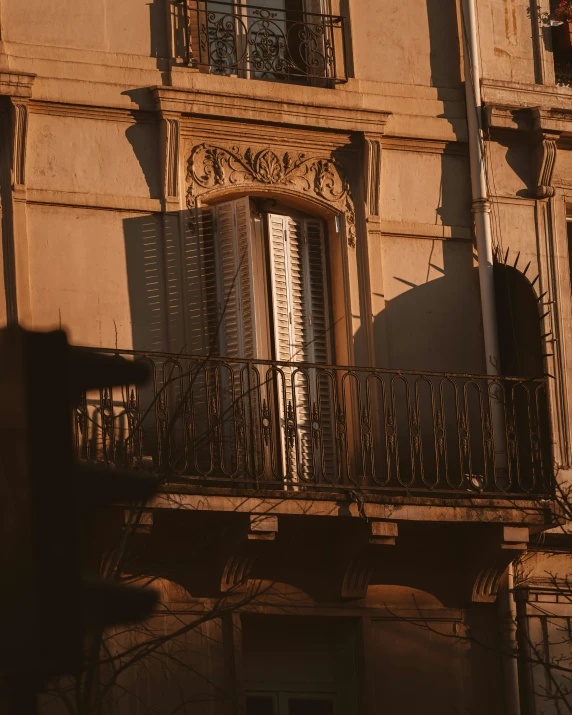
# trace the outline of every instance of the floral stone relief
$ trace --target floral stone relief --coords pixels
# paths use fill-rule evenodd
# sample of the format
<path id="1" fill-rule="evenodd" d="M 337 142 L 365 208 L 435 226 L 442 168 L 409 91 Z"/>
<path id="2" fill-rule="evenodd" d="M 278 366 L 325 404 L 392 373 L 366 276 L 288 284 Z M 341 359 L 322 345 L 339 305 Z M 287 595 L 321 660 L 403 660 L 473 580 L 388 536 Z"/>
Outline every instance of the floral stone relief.
<path id="1" fill-rule="evenodd" d="M 253 185 L 282 186 L 323 199 L 344 214 L 348 244 L 353 248 L 356 242 L 355 211 L 348 180 L 341 165 L 332 157 L 315 157 L 300 153 L 285 152 L 281 156 L 268 147 L 255 152 L 251 147 L 244 150 L 236 146 L 228 148 L 203 143 L 193 148 L 187 164 L 187 179 L 189 186 L 187 193 L 188 208 L 194 208 L 197 197 L 216 187 Z"/>

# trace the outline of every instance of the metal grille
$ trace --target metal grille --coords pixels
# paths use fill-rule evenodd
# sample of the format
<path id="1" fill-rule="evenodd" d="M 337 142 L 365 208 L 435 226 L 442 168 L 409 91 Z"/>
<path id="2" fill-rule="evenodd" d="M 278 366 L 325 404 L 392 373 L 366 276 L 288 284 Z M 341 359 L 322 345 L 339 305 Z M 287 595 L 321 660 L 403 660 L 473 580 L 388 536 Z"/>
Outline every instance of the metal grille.
<path id="1" fill-rule="evenodd" d="M 182 23 L 184 30 L 184 62 L 188 65 L 222 75 L 235 75 L 249 78 L 326 85 L 347 80 L 344 50 L 344 21 L 342 17 L 308 12 L 249 5 L 242 5 L 211 0 L 177 0 L 178 11 L 183 14 Z"/>
<path id="2" fill-rule="evenodd" d="M 204 485 L 260 488 L 326 489 L 347 488 L 376 491 L 451 493 L 478 496 L 504 493 L 513 495 L 546 494 L 552 481 L 545 380 L 329 366 L 311 364 L 185 357 L 159 353 L 122 352 L 125 357 L 150 363 L 154 375 L 151 386 L 138 390 L 130 386 L 85 394 L 75 413 L 76 453 L 81 460 L 149 470 L 169 481 L 186 481 Z"/>
<path id="3" fill-rule="evenodd" d="M 560 59 L 555 57 L 554 63 L 555 73 L 555 81 L 557 85 L 564 86 L 572 86 L 572 62 Z"/>

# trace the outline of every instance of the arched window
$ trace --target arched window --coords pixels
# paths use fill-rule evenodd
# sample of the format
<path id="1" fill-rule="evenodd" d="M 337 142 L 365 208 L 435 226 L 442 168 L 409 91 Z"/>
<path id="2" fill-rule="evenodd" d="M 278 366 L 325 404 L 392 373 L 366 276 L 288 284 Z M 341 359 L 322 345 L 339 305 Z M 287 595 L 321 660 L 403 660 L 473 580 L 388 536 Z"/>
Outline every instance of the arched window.
<path id="1" fill-rule="evenodd" d="M 276 206 L 268 211 L 261 210 L 254 200 L 245 197 L 202 210 L 206 251 L 211 253 L 204 279 L 209 291 L 209 310 L 216 313 L 217 319 L 208 323 L 218 333 L 209 337 L 216 342 L 219 354 L 224 357 L 270 359 L 282 362 L 305 362 L 326 364 L 332 362 L 326 254 L 326 227 L 323 221 L 284 206 Z"/>
<path id="2" fill-rule="evenodd" d="M 333 373 L 325 367 L 333 363 L 327 253 L 326 222 L 288 206 L 268 200 L 245 197 L 202 208 L 196 242 L 189 244 L 187 276 L 200 300 L 189 307 L 192 319 L 189 332 L 195 354 L 223 358 L 209 362 L 193 381 L 193 411 L 206 425 L 215 422 L 220 430 L 222 470 L 225 474 L 256 474 L 276 481 L 310 479 L 334 472 L 334 435 Z M 207 451 L 217 438 L 209 434 Z M 295 363 L 306 363 L 298 369 Z"/>

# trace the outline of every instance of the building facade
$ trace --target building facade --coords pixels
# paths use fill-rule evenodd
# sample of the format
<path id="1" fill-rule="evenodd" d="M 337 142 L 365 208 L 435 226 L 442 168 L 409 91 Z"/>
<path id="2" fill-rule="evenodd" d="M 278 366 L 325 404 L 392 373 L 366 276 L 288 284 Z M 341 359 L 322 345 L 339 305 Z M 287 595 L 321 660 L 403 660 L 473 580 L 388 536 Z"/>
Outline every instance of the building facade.
<path id="1" fill-rule="evenodd" d="M 555 25 L 549 0 L 475 0 L 476 14 L 461 0 L 279 0 L 122 0 L 0 0 L 2 320 L 38 330 L 65 328 L 72 343 L 150 362 L 153 385 L 87 394 L 74 415 L 79 459 L 146 470 L 162 476 L 161 493 L 142 511 L 117 517 L 133 537 L 124 572 L 147 576 L 161 589 L 163 610 L 144 629 L 113 636 L 101 675 L 107 712 L 269 715 L 348 715 L 561 713 L 569 709 L 570 544 L 557 522 L 552 480 L 566 487 L 570 466 L 572 303 L 568 215 L 572 215 L 572 93 L 565 25 Z M 45 712 L 82 712 L 61 687 L 44 700 Z M 128 661 L 142 641 L 153 643 L 143 657 Z M 484 225 L 490 257 L 479 242 Z"/>

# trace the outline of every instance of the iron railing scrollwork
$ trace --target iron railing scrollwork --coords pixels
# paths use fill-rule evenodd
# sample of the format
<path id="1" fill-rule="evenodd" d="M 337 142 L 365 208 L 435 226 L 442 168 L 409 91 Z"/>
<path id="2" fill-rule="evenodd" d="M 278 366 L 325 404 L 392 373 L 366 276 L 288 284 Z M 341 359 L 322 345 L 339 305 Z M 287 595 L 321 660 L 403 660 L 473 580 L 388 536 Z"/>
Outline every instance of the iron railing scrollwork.
<path id="1" fill-rule="evenodd" d="M 344 19 L 339 16 L 288 9 L 287 4 L 284 9 L 212 0 L 176 0 L 175 6 L 181 15 L 180 23 L 183 48 L 182 57 L 184 64 L 220 75 L 235 75 L 248 78 L 305 83 L 327 84 L 347 81 L 344 45 Z"/>
<path id="2" fill-rule="evenodd" d="M 154 377 L 149 387 L 110 388 L 84 395 L 74 414 L 76 447 L 78 459 L 152 471 L 168 481 L 184 480 L 195 484 L 247 488 L 339 489 L 479 495 L 509 494 L 514 496 L 549 494 L 551 482 L 550 440 L 545 380 L 330 366 L 250 360 L 238 361 L 154 353 L 122 352 L 127 358 L 149 362 Z"/>
<path id="3" fill-rule="evenodd" d="M 563 86 L 572 87 L 572 61 L 569 59 L 563 59 L 555 57 L 554 61 L 555 81 L 556 85 Z"/>

